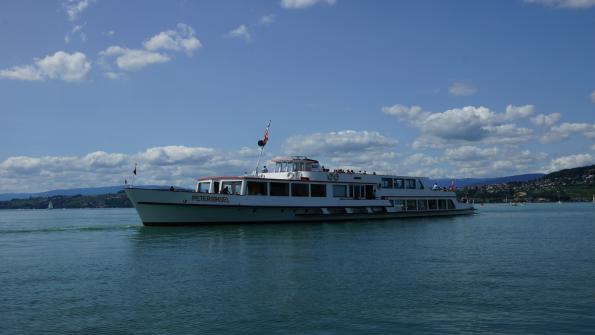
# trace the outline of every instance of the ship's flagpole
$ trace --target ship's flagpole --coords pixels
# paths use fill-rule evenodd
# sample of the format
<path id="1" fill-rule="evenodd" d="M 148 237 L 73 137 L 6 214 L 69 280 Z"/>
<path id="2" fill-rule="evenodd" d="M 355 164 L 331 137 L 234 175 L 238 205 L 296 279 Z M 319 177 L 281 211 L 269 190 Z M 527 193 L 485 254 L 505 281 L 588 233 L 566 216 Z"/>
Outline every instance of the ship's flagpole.
<path id="1" fill-rule="evenodd" d="M 259 156 L 258 158 L 256 167 L 254 171 L 254 175 L 258 175 L 259 166 L 264 152 L 264 148 L 266 145 L 268 141 L 269 135 L 269 130 L 271 123 L 270 119 L 267 126 L 266 126 L 263 139 L 262 139 L 258 141 L 258 145 L 260 149 Z"/>

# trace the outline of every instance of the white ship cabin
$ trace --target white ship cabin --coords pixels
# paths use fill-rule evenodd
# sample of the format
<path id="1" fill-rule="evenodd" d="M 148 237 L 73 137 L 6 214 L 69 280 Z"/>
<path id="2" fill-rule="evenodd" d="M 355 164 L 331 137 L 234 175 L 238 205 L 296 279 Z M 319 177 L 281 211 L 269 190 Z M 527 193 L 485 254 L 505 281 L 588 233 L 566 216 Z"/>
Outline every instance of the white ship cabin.
<path id="1" fill-rule="evenodd" d="M 421 177 L 382 175 L 360 171 L 345 170 L 341 169 L 331 170 L 327 169 L 317 161 L 303 156 L 273 158 L 274 166 L 264 166 L 259 174 L 233 177 L 211 177 L 199 179 L 196 186 L 196 192 L 202 193 L 273 197 L 280 199 L 284 197 L 304 199 L 309 198 L 343 200 L 384 200 L 403 201 L 403 206 L 419 206 L 416 201 L 407 205 L 407 199 L 429 199 L 421 206 L 439 209 L 451 209 L 455 207 L 452 199 L 456 199 L 454 192 L 446 192 L 433 190 L 427 178 Z"/>

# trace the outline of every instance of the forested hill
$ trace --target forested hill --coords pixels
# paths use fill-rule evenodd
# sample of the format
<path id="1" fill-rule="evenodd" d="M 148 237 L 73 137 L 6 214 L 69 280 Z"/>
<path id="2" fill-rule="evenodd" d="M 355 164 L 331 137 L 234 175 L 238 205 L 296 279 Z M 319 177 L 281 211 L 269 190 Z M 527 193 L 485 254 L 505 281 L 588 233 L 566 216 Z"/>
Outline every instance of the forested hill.
<path id="1" fill-rule="evenodd" d="M 457 193 L 461 197 L 481 202 L 527 201 L 532 202 L 569 201 L 592 201 L 595 190 L 595 165 L 562 170 L 551 173 L 537 179 L 525 182 L 513 182 L 489 185 L 460 188 Z"/>

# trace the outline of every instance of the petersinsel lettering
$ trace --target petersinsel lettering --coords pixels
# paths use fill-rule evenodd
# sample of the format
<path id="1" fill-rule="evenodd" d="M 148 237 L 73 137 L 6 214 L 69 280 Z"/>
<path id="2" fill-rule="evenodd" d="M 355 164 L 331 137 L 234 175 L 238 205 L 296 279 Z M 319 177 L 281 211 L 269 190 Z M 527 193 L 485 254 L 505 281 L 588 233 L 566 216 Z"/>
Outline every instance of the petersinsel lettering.
<path id="1" fill-rule="evenodd" d="M 194 195 L 192 197 L 193 202 L 194 201 L 198 201 L 217 202 L 228 203 L 229 201 L 228 197 L 222 196 L 206 196 L 200 195 L 202 196 Z"/>

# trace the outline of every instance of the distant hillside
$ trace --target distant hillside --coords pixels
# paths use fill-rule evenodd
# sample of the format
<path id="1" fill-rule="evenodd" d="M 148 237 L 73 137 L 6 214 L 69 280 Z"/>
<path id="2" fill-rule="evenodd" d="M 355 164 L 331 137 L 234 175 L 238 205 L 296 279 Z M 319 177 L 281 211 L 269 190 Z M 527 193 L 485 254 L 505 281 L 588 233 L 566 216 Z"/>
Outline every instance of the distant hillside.
<path id="1" fill-rule="evenodd" d="M 14 199 L 22 199 L 42 197 L 63 196 L 86 195 L 97 195 L 104 194 L 117 193 L 122 190 L 123 190 L 123 186 L 109 186 L 105 187 L 81 188 L 70 189 L 66 189 L 54 190 L 45 192 L 33 193 L 12 193 L 0 194 L 0 201 L 4 201 Z"/>
<path id="2" fill-rule="evenodd" d="M 0 194 L 0 201 L 5 201 L 15 199 L 24 199 L 42 197 L 65 196 L 73 196 L 78 195 L 89 196 L 107 194 L 114 194 L 119 192 L 123 190 L 124 186 L 120 184 L 120 186 L 93 187 L 89 188 L 62 189 L 36 193 L 10 193 Z M 169 188 L 169 186 L 143 185 L 139 187 L 150 188 Z"/>
<path id="3" fill-rule="evenodd" d="M 542 202 L 567 201 L 591 201 L 595 193 L 595 165 L 557 171 L 529 181 L 512 181 L 505 183 L 500 183 L 480 185 L 468 186 L 458 190 L 458 195 L 463 198 L 468 198 L 477 202 L 493 202 L 516 201 Z"/>
<path id="4" fill-rule="evenodd" d="M 544 179 L 549 180 L 563 180 L 572 181 L 589 179 L 593 179 L 595 174 L 595 165 L 588 166 L 580 167 L 570 169 L 566 169 L 550 173 L 544 176 Z"/>
<path id="5" fill-rule="evenodd" d="M 89 195 L 83 196 L 81 195 L 67 196 L 60 195 L 48 197 L 35 197 L 24 199 L 14 199 L 7 201 L 0 201 L 0 209 L 47 209 L 50 201 L 52 204 L 54 209 L 71 208 L 125 208 L 132 207 L 132 205 L 125 193 L 121 191 L 115 194 Z"/>
<path id="6" fill-rule="evenodd" d="M 541 178 L 545 176 L 545 174 L 539 173 L 533 173 L 531 174 L 526 174 L 510 176 L 503 177 L 487 178 L 473 178 L 455 179 L 455 185 L 458 187 L 465 187 L 487 185 L 500 184 L 514 182 L 526 182 L 534 180 Z M 436 182 L 441 187 L 448 187 L 451 183 L 453 179 L 437 179 L 431 181 L 432 183 Z"/>

